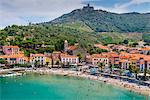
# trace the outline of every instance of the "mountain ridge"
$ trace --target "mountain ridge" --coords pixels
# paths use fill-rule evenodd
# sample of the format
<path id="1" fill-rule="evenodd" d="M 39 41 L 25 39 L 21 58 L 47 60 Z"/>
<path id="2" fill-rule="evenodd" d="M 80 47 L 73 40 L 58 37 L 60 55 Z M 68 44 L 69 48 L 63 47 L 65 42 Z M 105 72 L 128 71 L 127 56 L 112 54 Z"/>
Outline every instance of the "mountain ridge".
<path id="1" fill-rule="evenodd" d="M 98 32 L 150 32 L 150 13 L 140 13 L 136 12 L 126 13 L 117 14 L 119 13 L 114 13 L 99 9 L 100 10 L 94 10 L 94 7 L 92 7 L 90 5 L 86 6 L 85 6 L 81 9 L 76 9 L 67 14 L 65 14 L 51 21 L 45 23 L 50 24 L 57 25 L 61 24 L 72 23 L 81 22 L 85 24 L 93 30 L 93 31 Z"/>
<path id="2" fill-rule="evenodd" d="M 128 41 L 131 46 L 138 43 L 138 42 L 142 40 L 148 44 L 146 45 L 150 45 L 150 28 L 149 19 L 149 14 L 147 14 L 146 18 L 146 20 L 142 18 L 145 18 L 145 14 L 131 13 L 133 14 L 127 14 L 128 16 L 124 15 L 112 13 L 106 11 L 100 10 L 92 10 L 95 9 L 91 7 L 90 9 L 85 7 L 83 11 L 83 9 L 78 9 L 74 10 L 70 13 L 64 15 L 52 21 L 43 23 L 34 24 L 30 24 L 26 26 L 20 26 L 16 25 L 8 26 L 1 30 L 0 31 L 0 45 L 17 45 L 23 49 L 28 56 L 29 53 L 43 53 L 46 51 L 52 52 L 53 50 L 59 51 L 63 50 L 63 43 L 66 39 L 70 45 L 74 45 L 75 43 L 79 43 L 79 47 L 84 48 L 88 48 L 88 45 L 100 43 L 105 45 L 110 44 L 122 44 L 125 42 L 123 41 Z M 43 48 L 39 48 L 42 44 L 51 46 L 52 47 Z M 142 31 L 140 27 L 145 27 L 142 29 L 147 31 Z M 135 26 L 133 25 L 138 25 L 139 24 L 142 26 Z M 137 16 L 141 16 L 137 18 L 136 19 Z M 130 16 L 132 18 L 127 17 Z M 126 22 L 129 24 L 125 24 Z M 143 16 L 144 14 L 144 17 L 140 17 Z M 125 27 L 124 24 L 126 25 Z"/>

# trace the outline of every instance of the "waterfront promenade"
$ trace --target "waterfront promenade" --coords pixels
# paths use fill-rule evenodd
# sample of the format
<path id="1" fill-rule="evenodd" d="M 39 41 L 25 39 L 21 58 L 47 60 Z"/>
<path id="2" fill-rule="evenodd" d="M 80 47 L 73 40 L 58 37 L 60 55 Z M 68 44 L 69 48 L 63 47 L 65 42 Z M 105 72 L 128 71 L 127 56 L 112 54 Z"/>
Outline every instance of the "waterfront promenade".
<path id="1" fill-rule="evenodd" d="M 148 95 L 150 96 L 150 84 L 147 82 L 135 80 L 136 79 L 125 77 L 126 76 L 121 76 L 105 73 L 98 73 L 95 75 L 90 75 L 90 73 L 79 71 L 73 71 L 69 69 L 65 69 L 61 68 L 57 69 L 41 68 L 31 69 L 33 68 L 14 68 L 10 69 L 4 69 L 0 70 L 0 72 L 1 74 L 10 72 L 19 71 L 20 71 L 28 73 L 37 73 L 42 75 L 45 74 L 50 74 L 66 76 L 70 76 L 86 78 L 92 80 L 104 82 L 108 84 L 109 84 L 119 87 L 127 89 L 127 90 L 136 92 L 141 94 Z M 13 75 L 15 76 L 19 75 L 20 77 L 20 74 L 15 74 L 17 75 Z M 146 85 L 144 84 L 147 83 Z"/>

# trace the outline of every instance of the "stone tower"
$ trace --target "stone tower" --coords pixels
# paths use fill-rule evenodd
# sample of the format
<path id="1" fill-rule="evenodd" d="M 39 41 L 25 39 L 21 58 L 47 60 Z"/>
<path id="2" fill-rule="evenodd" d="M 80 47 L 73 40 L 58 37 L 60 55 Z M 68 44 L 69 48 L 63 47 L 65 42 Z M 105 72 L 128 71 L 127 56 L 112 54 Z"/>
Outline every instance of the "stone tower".
<path id="1" fill-rule="evenodd" d="M 64 52 L 67 52 L 68 48 L 68 41 L 66 39 L 64 42 Z"/>
<path id="2" fill-rule="evenodd" d="M 84 6 L 83 9 L 85 11 L 93 11 L 94 9 L 95 8 L 89 5 L 91 4 L 87 4 L 87 6 Z"/>

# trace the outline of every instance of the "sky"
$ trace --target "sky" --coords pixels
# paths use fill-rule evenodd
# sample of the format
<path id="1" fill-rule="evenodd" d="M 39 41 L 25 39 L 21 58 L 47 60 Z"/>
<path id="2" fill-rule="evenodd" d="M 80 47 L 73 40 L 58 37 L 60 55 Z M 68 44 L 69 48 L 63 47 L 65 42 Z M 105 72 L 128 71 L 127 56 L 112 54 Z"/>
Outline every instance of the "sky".
<path id="1" fill-rule="evenodd" d="M 0 28 L 3 28 L 9 25 L 14 25 L 12 24 L 21 25 L 27 25 L 29 22 L 34 23 L 46 22 L 54 19 L 62 15 L 70 12 L 75 9 L 79 9 L 89 3 L 90 5 L 94 6 L 95 9 L 99 9 L 106 10 L 111 12 L 120 13 L 136 12 L 145 13 L 150 12 L 150 0 L 0 0 Z"/>

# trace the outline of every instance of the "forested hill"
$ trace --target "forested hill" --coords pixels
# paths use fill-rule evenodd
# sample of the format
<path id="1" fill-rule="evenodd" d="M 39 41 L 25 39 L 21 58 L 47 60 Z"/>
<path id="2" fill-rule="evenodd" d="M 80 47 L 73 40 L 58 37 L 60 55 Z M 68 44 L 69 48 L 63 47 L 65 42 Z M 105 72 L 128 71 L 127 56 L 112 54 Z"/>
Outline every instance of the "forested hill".
<path id="1" fill-rule="evenodd" d="M 0 46 L 7 45 L 17 45 L 22 48 L 25 52 L 25 54 L 29 55 L 29 53 L 37 53 L 51 52 L 55 50 L 63 50 L 63 44 L 65 40 L 68 40 L 69 44 L 72 45 L 76 43 L 79 43 L 79 47 L 83 48 L 87 48 L 89 51 L 89 45 L 97 43 L 101 43 L 105 45 L 114 43 L 115 44 L 124 44 L 124 41 L 128 41 L 128 44 L 132 46 L 133 44 L 137 44 L 137 42 L 142 40 L 146 42 L 146 43 L 150 45 L 150 22 L 149 20 L 150 14 L 129 13 L 127 14 L 117 14 L 104 11 L 100 10 L 96 10 L 92 7 L 87 6 L 82 9 L 79 9 L 75 10 L 68 14 L 66 14 L 52 21 L 44 23 L 34 24 L 30 24 L 26 26 L 20 26 L 16 25 L 8 26 L 1 30 L 0 31 Z M 90 50 L 92 49 L 90 46 Z"/>
<path id="2" fill-rule="evenodd" d="M 81 9 L 77 9 L 71 12 L 72 13 L 65 14 L 60 17 L 55 19 L 55 20 L 48 22 L 47 23 L 47 24 L 51 23 L 52 24 L 68 24 L 81 23 L 87 25 L 87 27 L 91 28 L 93 31 L 98 32 L 150 32 L 150 13 L 137 13 L 135 12 L 131 13 L 127 13 L 121 14 L 113 13 L 101 10 L 94 10 L 94 8 L 89 6 L 86 6 Z"/>

